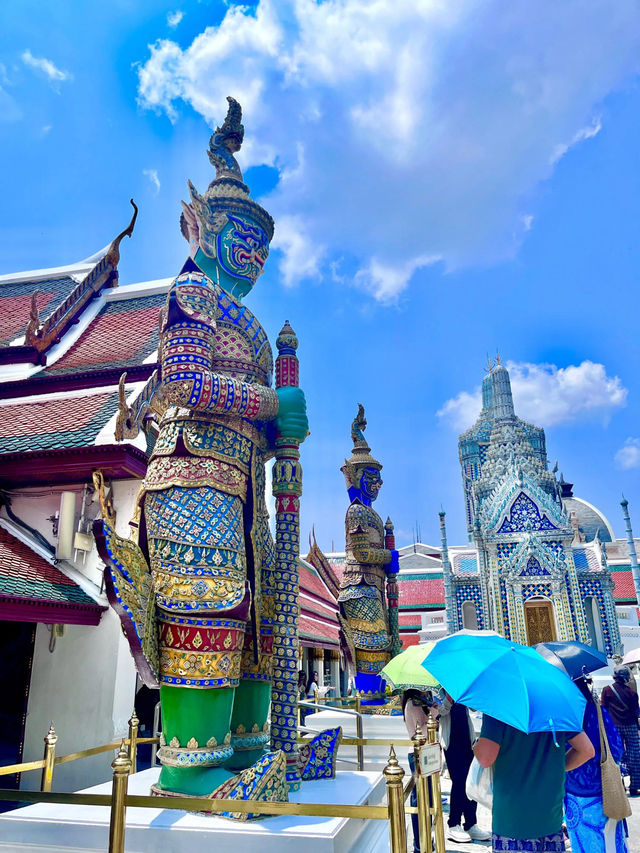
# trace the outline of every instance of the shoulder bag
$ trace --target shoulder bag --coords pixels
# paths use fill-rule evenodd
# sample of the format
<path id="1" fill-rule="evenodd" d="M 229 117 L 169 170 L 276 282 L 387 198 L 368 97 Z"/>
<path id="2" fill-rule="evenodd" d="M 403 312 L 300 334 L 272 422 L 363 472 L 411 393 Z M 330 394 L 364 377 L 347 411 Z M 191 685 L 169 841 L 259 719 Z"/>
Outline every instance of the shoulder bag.
<path id="1" fill-rule="evenodd" d="M 600 741 L 601 756 L 600 761 L 603 808 L 604 814 L 611 819 L 620 820 L 630 816 L 632 812 L 625 790 L 620 770 L 610 751 L 609 745 L 600 705 L 596 703 Z"/>

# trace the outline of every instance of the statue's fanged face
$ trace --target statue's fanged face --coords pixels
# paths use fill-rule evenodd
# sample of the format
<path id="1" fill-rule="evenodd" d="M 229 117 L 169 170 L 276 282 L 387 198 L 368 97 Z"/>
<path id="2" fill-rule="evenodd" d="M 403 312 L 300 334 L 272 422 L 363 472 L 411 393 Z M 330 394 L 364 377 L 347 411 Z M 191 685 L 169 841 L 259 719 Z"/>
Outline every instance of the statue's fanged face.
<path id="1" fill-rule="evenodd" d="M 373 467 L 367 467 L 363 469 L 360 480 L 360 488 L 364 496 L 372 501 L 376 499 L 379 491 L 382 485 L 382 478 L 379 470 Z"/>
<path id="2" fill-rule="evenodd" d="M 263 270 L 269 251 L 269 241 L 266 232 L 248 217 L 227 214 L 227 222 L 218 235 L 216 241 L 216 251 L 218 262 L 222 270 L 237 281 L 237 289 L 244 295 L 250 291 Z"/>

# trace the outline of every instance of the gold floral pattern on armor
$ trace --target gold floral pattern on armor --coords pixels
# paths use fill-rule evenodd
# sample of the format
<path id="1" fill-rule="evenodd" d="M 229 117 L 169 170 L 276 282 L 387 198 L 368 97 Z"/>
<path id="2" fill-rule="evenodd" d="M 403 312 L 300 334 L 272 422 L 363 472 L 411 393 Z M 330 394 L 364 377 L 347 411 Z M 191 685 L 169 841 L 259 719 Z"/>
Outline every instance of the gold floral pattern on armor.
<path id="1" fill-rule="evenodd" d="M 144 490 L 155 491 L 167 488 L 173 485 L 187 487 L 209 486 L 220 489 L 226 493 L 238 496 L 244 501 L 246 499 L 247 475 L 239 466 L 213 458 L 160 456 L 151 460 L 144 481 Z"/>
<path id="2" fill-rule="evenodd" d="M 197 611 L 199 605 L 207 604 L 218 610 L 228 609 L 238 604 L 245 595 L 245 582 L 243 577 L 232 578 L 228 577 L 208 577 L 189 575 L 176 575 L 166 572 L 159 572 L 154 568 L 153 574 L 155 583 L 156 603 L 161 608 L 170 606 L 171 612 L 190 612 Z"/>
<path id="3" fill-rule="evenodd" d="M 240 676 L 241 652 L 207 652 L 195 653 L 165 648 L 161 650 L 160 663 L 161 676 L 166 677 L 196 679 L 223 679 L 229 682 L 238 680 Z"/>

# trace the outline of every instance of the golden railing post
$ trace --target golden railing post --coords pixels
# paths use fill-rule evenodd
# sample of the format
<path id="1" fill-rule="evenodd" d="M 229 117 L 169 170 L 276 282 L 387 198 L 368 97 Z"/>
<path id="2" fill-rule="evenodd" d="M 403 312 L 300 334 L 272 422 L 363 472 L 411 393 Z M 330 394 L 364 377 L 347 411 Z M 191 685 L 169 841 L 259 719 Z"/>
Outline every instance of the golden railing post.
<path id="1" fill-rule="evenodd" d="M 45 746 L 43 759 L 45 763 L 42 773 L 41 782 L 41 792 L 50 792 L 52 787 L 52 780 L 54 767 L 55 751 L 55 747 L 58 737 L 56 733 L 52 721 L 49 730 L 44 739 Z"/>
<path id="2" fill-rule="evenodd" d="M 440 779 L 440 772 L 430 775 L 433 803 L 435 831 L 435 839 L 436 853 L 445 853 L 445 840 Z M 432 744 L 437 742 L 437 726 L 436 722 L 433 718 L 429 717 L 427 724 L 427 742 Z"/>
<path id="3" fill-rule="evenodd" d="M 429 777 L 422 774 L 420 768 L 420 755 L 421 747 L 428 741 L 422 733 L 420 725 L 416 723 L 416 729 L 412 739 L 414 743 L 414 759 L 418 816 L 419 836 L 418 842 L 421 853 L 432 853 L 431 824 L 431 816 L 429 802 Z"/>
<path id="4" fill-rule="evenodd" d="M 356 691 L 355 702 L 355 709 L 359 714 L 361 710 L 361 698 L 360 691 Z"/>
<path id="5" fill-rule="evenodd" d="M 112 792 L 110 822 L 108 853 L 124 853 L 124 844 L 126 821 L 126 802 L 128 783 L 128 777 L 131 770 L 131 764 L 125 744 L 123 739 L 118 754 L 111 765 L 113 772 Z"/>
<path id="6" fill-rule="evenodd" d="M 406 853 L 407 849 L 406 827 L 405 818 L 403 783 L 404 771 L 398 762 L 393 745 L 390 749 L 389 760 L 383 771 L 386 783 L 388 807 L 390 839 L 390 853 Z"/>
<path id="7" fill-rule="evenodd" d="M 136 773 L 137 761 L 137 742 L 139 726 L 140 722 L 138 718 L 134 707 L 131 717 L 128 722 L 129 728 L 129 757 L 131 764 L 131 773 Z"/>

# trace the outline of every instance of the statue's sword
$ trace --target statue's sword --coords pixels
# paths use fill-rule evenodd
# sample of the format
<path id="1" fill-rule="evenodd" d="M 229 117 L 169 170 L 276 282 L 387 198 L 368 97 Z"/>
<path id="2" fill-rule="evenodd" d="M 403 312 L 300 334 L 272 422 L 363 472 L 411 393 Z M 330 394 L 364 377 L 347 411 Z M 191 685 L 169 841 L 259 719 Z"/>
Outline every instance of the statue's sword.
<path id="1" fill-rule="evenodd" d="M 273 583 L 275 612 L 273 622 L 273 678 L 271 712 L 271 748 L 284 750 L 287 762 L 287 781 L 291 792 L 300 788 L 300 775 L 297 764 L 297 699 L 299 584 L 298 566 L 300 533 L 299 514 L 299 501 L 302 490 L 302 473 L 298 441 L 278 435 L 276 439 L 275 460 L 273 468 L 273 490 L 276 506 L 276 564 Z M 276 388 L 299 386 L 299 365 L 296 353 L 298 341 L 287 320 L 276 341 L 278 352 L 275 365 Z"/>

